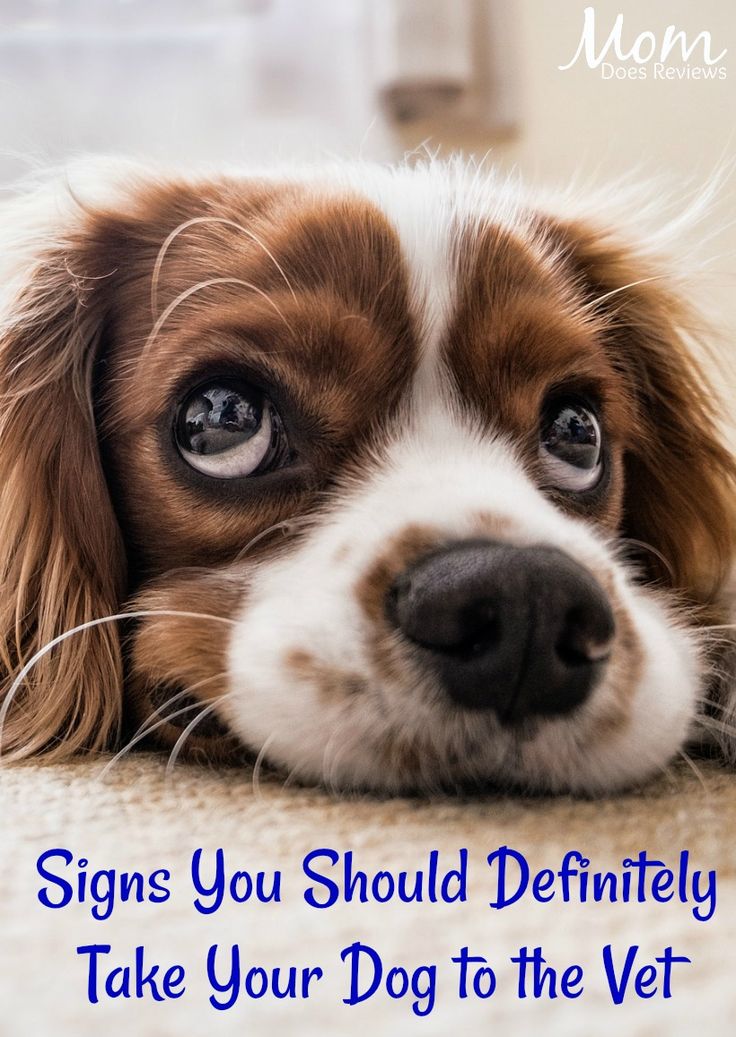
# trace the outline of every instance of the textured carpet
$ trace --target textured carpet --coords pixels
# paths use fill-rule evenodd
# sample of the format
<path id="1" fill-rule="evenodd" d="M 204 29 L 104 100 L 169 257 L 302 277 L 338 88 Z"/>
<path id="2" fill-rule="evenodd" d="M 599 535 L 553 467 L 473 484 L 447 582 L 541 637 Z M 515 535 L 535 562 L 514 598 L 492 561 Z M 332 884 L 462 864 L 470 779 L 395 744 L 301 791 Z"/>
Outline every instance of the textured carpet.
<path id="1" fill-rule="evenodd" d="M 2 1035 L 125 1035 L 418 1033 L 447 1035 L 455 1027 L 469 1034 L 718 1034 L 733 1034 L 736 1015 L 736 853 L 736 779 L 712 764 L 700 764 L 697 776 L 683 764 L 645 790 L 609 800 L 488 798 L 470 800 L 338 800 L 318 791 L 282 786 L 281 780 L 264 775 L 254 789 L 250 773 L 232 770 L 213 772 L 180 765 L 167 781 L 163 760 L 141 754 L 120 762 L 102 782 L 99 762 L 50 767 L 28 766 L 2 771 L 0 1029 Z M 691 850 L 691 868 L 717 871 L 717 905 L 710 921 L 695 920 L 692 902 L 596 903 L 534 901 L 528 893 L 501 911 L 487 906 L 496 889 L 485 856 L 504 844 L 524 853 L 532 869 L 558 869 L 566 850 L 581 850 L 591 861 L 589 870 L 622 872 L 622 860 L 644 849 L 676 870 L 682 849 Z M 368 871 L 426 868 L 430 850 L 439 849 L 439 870 L 458 866 L 460 848 L 468 849 L 468 900 L 450 903 L 343 903 L 321 910 L 307 905 L 302 894 L 310 882 L 301 871 L 304 855 L 319 846 L 354 852 L 356 865 Z M 40 887 L 59 897 L 61 886 L 38 876 L 37 856 L 52 847 L 69 849 L 75 859 L 64 872 L 57 857 L 47 865 L 56 874 L 78 876 L 78 858 L 89 860 L 86 870 L 171 870 L 170 898 L 160 903 L 118 902 L 107 921 L 91 918 L 92 901 L 52 910 L 38 900 Z M 221 982 L 236 943 L 244 972 L 252 966 L 320 966 L 324 971 L 307 1000 L 240 997 L 230 1010 L 211 1008 L 206 966 L 208 948 L 215 943 Z M 88 958 L 75 948 L 93 944 L 111 944 L 101 975 L 134 959 L 136 945 L 144 945 L 147 964 L 185 966 L 184 995 L 161 1003 L 145 998 L 87 1000 Z M 426 1007 L 422 972 L 417 978 L 418 997 L 388 998 L 384 988 L 360 1005 L 346 1006 L 348 971 L 339 952 L 357 940 L 375 948 L 386 968 L 437 964 L 434 1009 L 422 1018 L 413 1014 L 412 999 Z M 197 847 L 209 877 L 217 848 L 223 848 L 226 871 L 283 871 L 280 903 L 224 902 L 219 911 L 205 916 L 194 909 L 190 864 Z M 508 960 L 523 946 L 541 946 L 548 964 L 583 966 L 583 993 L 578 999 L 518 999 L 516 967 Z M 612 1004 L 601 952 L 609 944 L 618 970 L 630 945 L 640 945 L 632 974 L 669 946 L 693 963 L 672 965 L 671 999 L 662 998 L 662 975 L 641 991 L 658 993 L 647 999 L 630 989 L 621 1005 Z M 458 967 L 449 961 L 464 945 L 495 969 L 497 986 L 490 999 L 458 998 Z M 97 895 L 103 901 L 104 881 L 98 878 Z"/>

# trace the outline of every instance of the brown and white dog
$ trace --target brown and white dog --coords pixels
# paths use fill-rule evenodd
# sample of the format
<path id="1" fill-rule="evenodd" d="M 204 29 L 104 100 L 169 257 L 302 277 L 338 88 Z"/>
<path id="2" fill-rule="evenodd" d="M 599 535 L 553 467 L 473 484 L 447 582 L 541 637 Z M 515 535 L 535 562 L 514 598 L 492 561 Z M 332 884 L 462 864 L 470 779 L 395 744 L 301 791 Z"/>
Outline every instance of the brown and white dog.
<path id="1" fill-rule="evenodd" d="M 0 653 L 2 758 L 111 749 L 136 731 L 211 760 L 256 753 L 300 780 L 392 792 L 473 785 L 601 793 L 662 770 L 703 723 L 729 730 L 724 688 L 717 691 L 707 631 L 728 622 L 723 588 L 734 557 L 735 467 L 718 427 L 712 395 L 691 349 L 694 322 L 652 239 L 637 241 L 595 201 L 580 209 L 570 198 L 541 200 L 462 163 L 390 169 L 359 165 L 276 174 L 181 177 L 110 166 L 15 198 L 0 210 Z"/>

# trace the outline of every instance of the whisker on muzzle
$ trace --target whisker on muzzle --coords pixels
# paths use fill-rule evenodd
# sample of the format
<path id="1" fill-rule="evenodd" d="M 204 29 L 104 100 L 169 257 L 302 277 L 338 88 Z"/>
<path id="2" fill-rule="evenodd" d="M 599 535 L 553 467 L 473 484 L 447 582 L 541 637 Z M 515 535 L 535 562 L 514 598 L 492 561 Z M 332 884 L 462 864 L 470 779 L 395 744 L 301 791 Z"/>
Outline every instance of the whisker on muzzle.
<path id="1" fill-rule="evenodd" d="M 217 705 L 221 703 L 228 695 L 222 695 L 210 700 L 206 700 L 195 704 L 195 708 L 200 705 L 204 706 L 194 719 L 188 723 L 177 740 L 172 749 L 167 762 L 165 773 L 166 781 L 171 777 L 177 760 L 185 745 L 187 740 L 199 724 L 216 709 Z"/>
<path id="2" fill-rule="evenodd" d="M 174 712 L 161 717 L 156 723 L 150 723 L 167 708 L 199 688 L 224 678 L 228 675 L 223 671 L 201 680 L 181 690 L 167 699 L 164 703 L 146 717 L 133 736 L 113 757 L 105 766 L 97 777 L 97 780 L 103 780 L 115 764 L 138 744 L 143 741 L 152 733 L 178 717 L 206 703 L 218 701 L 215 699 L 208 699 L 190 703 Z"/>
<path id="3" fill-rule="evenodd" d="M 49 641 L 36 651 L 15 677 L 0 708 L 0 760 L 2 759 L 3 733 L 7 717 L 16 695 L 37 663 L 56 647 L 71 638 L 87 630 L 104 625 L 127 620 L 160 616 L 203 619 L 235 626 L 235 621 L 226 617 L 192 611 L 161 609 L 148 609 L 116 613 L 94 619 L 78 625 L 65 631 Z"/>
<path id="4" fill-rule="evenodd" d="M 276 732 L 274 732 L 266 738 L 258 753 L 254 763 L 251 778 L 252 790 L 255 799 L 262 799 L 260 788 L 260 774 L 269 748 L 276 736 Z"/>

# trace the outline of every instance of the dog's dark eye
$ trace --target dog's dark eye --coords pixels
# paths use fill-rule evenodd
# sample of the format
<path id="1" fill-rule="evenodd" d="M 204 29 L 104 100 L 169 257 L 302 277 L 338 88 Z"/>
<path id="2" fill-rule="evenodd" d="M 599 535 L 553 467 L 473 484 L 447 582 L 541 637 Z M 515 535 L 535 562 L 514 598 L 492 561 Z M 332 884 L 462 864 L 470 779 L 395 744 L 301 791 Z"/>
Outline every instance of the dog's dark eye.
<path id="1" fill-rule="evenodd" d="M 566 397 L 552 401 L 544 409 L 540 430 L 540 460 L 550 486 L 558 489 L 580 493 L 592 489 L 599 481 L 603 469 L 601 429 L 597 418 L 590 406 L 574 398 Z"/>
<path id="2" fill-rule="evenodd" d="M 271 401 L 254 387 L 223 381 L 201 386 L 192 392 L 179 407 L 175 430 L 176 441 L 180 453 L 190 466 L 203 473 L 221 479 L 230 479 L 262 474 L 282 465 L 287 458 L 288 448 L 281 420 Z"/>

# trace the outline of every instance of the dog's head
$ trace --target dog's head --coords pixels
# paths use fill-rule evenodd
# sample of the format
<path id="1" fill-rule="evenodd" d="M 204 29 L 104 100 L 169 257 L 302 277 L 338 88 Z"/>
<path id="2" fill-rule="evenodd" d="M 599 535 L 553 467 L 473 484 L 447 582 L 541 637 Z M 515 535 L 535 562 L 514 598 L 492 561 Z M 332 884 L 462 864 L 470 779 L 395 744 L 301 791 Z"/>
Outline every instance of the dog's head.
<path id="1" fill-rule="evenodd" d="M 0 665 L 4 669 L 3 752 L 6 757 L 110 747 L 133 721 L 167 745 L 183 743 L 216 759 L 248 750 L 309 781 L 390 790 L 496 782 L 546 789 L 604 790 L 649 775 L 682 747 L 705 692 L 708 667 L 696 628 L 714 619 L 734 549 L 733 461 L 722 443 L 708 389 L 687 344 L 691 326 L 678 293 L 643 245 L 632 245 L 616 224 L 542 206 L 489 178 L 434 164 L 414 170 L 349 169 L 279 178 L 123 176 L 107 200 L 62 199 L 49 190 L 12 203 L 3 216 L 0 313 Z"/>

